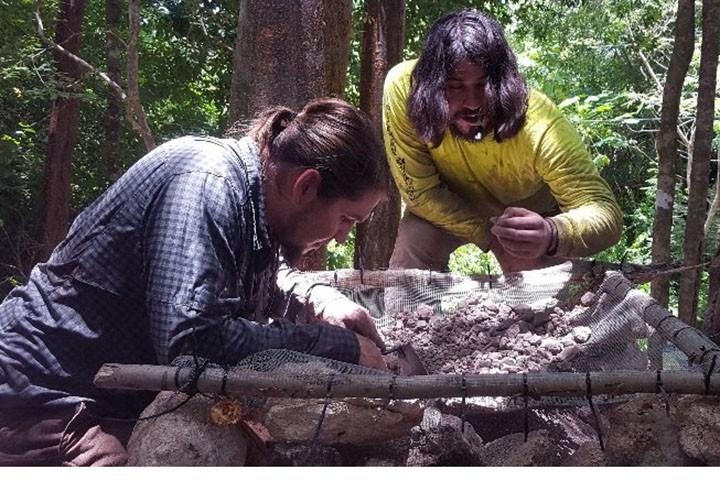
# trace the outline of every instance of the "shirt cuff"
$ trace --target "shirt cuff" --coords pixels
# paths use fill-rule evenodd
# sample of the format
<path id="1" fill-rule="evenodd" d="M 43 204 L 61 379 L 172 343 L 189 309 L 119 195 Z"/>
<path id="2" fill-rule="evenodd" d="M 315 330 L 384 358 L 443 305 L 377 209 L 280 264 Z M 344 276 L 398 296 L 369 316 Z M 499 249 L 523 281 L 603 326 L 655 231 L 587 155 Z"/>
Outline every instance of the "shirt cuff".
<path id="1" fill-rule="evenodd" d="M 572 236 L 573 228 L 571 223 L 567 219 L 560 216 L 556 216 L 548 219 L 556 226 L 557 232 L 557 247 L 552 257 L 568 258 L 572 256 L 571 254 L 573 250 L 573 241 Z"/>
<path id="2" fill-rule="evenodd" d="M 322 325 L 316 343 L 308 353 L 314 355 L 332 359 L 348 363 L 358 364 L 360 356 L 360 349 L 359 342 L 355 333 L 345 328 L 331 325 Z"/>

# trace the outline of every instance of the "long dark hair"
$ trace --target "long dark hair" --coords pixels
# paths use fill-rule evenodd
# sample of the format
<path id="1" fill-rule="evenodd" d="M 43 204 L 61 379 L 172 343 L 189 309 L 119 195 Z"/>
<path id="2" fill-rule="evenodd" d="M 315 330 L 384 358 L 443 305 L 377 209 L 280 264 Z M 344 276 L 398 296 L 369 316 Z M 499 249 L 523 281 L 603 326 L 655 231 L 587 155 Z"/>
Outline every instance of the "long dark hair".
<path id="1" fill-rule="evenodd" d="M 516 58 L 508 44 L 501 27 L 495 20 L 475 10 L 468 9 L 448 14 L 437 20 L 429 30 L 422 53 L 412 73 L 412 87 L 408 102 L 409 117 L 414 127 L 423 139 L 435 146 L 439 145 L 450 120 L 447 100 L 445 94 L 446 82 L 460 61 L 468 60 L 482 67 L 487 73 L 490 86 L 487 99 L 489 123 L 483 135 L 493 131 L 495 140 L 500 142 L 515 135 L 524 123 L 528 95 L 525 81 L 518 71 Z"/>
<path id="2" fill-rule="evenodd" d="M 373 190 L 387 192 L 391 179 L 383 145 L 378 133 L 369 118 L 362 112 L 346 102 L 335 98 L 324 98 L 311 101 L 298 114 L 286 107 L 274 107 L 260 114 L 251 126 L 249 134 L 256 142 L 266 162 L 281 168 L 285 165 L 317 169 L 321 175 L 322 181 L 318 194 L 322 198 L 341 198 L 357 199 L 364 193 Z"/>

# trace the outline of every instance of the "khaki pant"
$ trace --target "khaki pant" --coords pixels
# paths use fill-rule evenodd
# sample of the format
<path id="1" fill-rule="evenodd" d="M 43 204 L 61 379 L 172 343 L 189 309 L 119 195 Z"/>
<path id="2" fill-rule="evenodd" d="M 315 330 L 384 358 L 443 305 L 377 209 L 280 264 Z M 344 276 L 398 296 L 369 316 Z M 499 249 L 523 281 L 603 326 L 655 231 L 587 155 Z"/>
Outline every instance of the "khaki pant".
<path id="1" fill-rule="evenodd" d="M 389 263 L 389 268 L 394 269 L 416 268 L 444 272 L 448 271 L 449 257 L 454 250 L 469 242 L 454 236 L 406 210 L 400 223 L 394 250 Z M 490 250 L 496 257 L 504 273 L 532 270 L 562 263 L 562 258 L 544 256 L 536 259 L 528 259 L 513 257 L 508 254 L 497 241 L 493 240 L 490 245 Z"/>
<path id="2" fill-rule="evenodd" d="M 59 410 L 33 408 L 5 410 L 0 410 L 0 466 L 113 466 L 124 465 L 127 461 L 126 443 L 132 431 L 133 423 L 101 419 L 89 413 L 85 405 L 81 403 L 78 407 Z"/>

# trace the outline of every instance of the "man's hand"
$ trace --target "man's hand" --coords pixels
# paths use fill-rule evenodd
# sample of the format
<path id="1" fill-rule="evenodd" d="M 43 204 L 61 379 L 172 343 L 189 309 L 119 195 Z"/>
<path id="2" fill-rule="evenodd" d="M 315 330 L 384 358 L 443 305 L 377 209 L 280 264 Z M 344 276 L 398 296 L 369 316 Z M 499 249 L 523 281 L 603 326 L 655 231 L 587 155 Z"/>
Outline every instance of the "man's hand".
<path id="1" fill-rule="evenodd" d="M 360 349 L 360 354 L 358 362 L 361 366 L 387 371 L 388 368 L 380 350 L 372 340 L 362 335 L 357 334 L 356 336 L 358 340 Z"/>
<path id="2" fill-rule="evenodd" d="M 372 341 L 380 349 L 384 349 L 384 343 L 376 329 L 375 322 L 368 310 L 345 298 L 334 299 L 324 307 L 320 315 L 320 320 L 332 325 L 340 326 L 348 329 Z"/>
<path id="3" fill-rule="evenodd" d="M 557 242 L 557 233 L 549 221 L 537 213 L 526 209 L 515 207 L 507 207 L 503 214 L 495 219 L 494 226 L 489 230 L 495 236 L 505 252 L 515 257 L 524 258 L 539 258 L 547 254 L 549 248 Z"/>

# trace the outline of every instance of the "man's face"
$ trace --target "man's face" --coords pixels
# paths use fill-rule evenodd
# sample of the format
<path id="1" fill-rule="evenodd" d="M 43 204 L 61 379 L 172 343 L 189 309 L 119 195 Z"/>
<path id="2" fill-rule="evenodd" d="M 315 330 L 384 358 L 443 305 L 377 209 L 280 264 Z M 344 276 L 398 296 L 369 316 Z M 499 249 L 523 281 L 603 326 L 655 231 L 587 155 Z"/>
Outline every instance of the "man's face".
<path id="1" fill-rule="evenodd" d="M 354 225 L 367 219 L 375 207 L 384 196 L 383 192 L 372 192 L 364 193 L 358 200 L 338 199 L 330 200 L 316 199 L 291 219 L 280 240 L 283 256 L 290 265 L 295 265 L 301 257 L 317 250 L 334 239 L 339 243 L 343 243 Z"/>
<path id="2" fill-rule="evenodd" d="M 487 90 L 489 87 L 485 70 L 476 64 L 468 60 L 464 60 L 458 63 L 446 83 L 446 97 L 449 109 L 449 121 L 451 130 L 460 137 L 471 140 L 475 140 L 477 135 L 488 122 Z"/>

